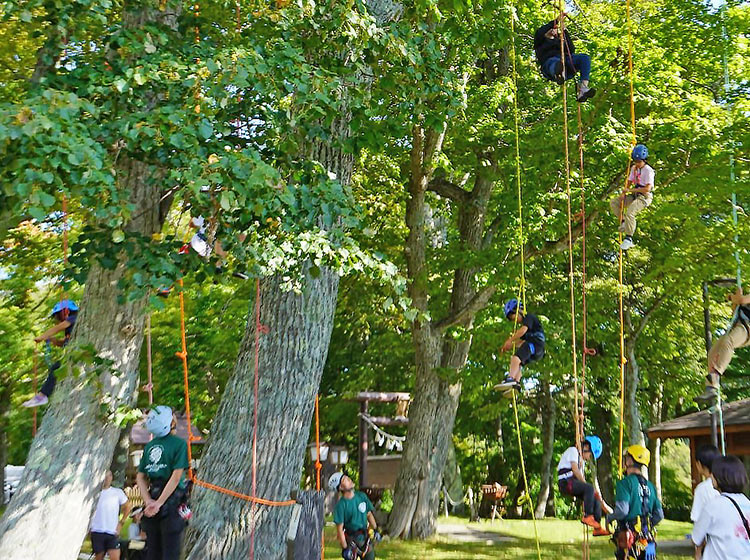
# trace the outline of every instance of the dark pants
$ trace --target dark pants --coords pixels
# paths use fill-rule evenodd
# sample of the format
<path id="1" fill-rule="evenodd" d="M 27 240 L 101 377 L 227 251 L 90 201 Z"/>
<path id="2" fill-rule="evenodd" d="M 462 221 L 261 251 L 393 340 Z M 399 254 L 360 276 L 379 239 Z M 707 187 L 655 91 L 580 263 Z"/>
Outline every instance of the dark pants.
<path id="1" fill-rule="evenodd" d="M 162 517 L 157 513 L 157 518 L 151 518 L 143 517 L 142 523 L 142 527 L 146 534 L 147 549 L 146 552 L 146 560 L 179 560 L 181 549 L 181 545 L 182 535 L 185 527 L 185 523 L 175 511 L 171 511 L 166 515 Z"/>
<path id="2" fill-rule="evenodd" d="M 56 377 L 54 372 L 61 367 L 61 362 L 57 361 L 50 365 L 48 371 L 48 375 L 39 392 L 43 394 L 49 398 L 52 394 L 54 390 L 56 383 Z"/>
<path id="3" fill-rule="evenodd" d="M 352 544 L 356 545 L 357 557 L 366 560 L 375 560 L 375 551 L 366 532 L 361 532 L 357 532 L 353 534 L 346 533 L 346 538 L 351 547 Z M 368 552 L 362 556 L 363 551 L 367 551 Z"/>
<path id="4" fill-rule="evenodd" d="M 566 73 L 565 78 L 567 81 L 575 76 L 576 71 L 580 72 L 581 76 L 581 80 L 590 80 L 591 61 L 590 56 L 586 54 L 573 54 L 571 63 L 571 57 L 566 57 L 565 66 Z M 562 59 L 558 56 L 547 59 L 541 69 L 544 76 L 551 81 L 555 81 L 555 66 Z"/>
<path id="5" fill-rule="evenodd" d="M 594 486 L 590 484 L 582 482 L 574 477 L 571 477 L 567 479 L 558 481 L 558 486 L 560 493 L 583 499 L 584 507 L 584 516 L 593 515 L 597 522 L 602 518 L 602 510 L 600 502 L 596 499 Z"/>

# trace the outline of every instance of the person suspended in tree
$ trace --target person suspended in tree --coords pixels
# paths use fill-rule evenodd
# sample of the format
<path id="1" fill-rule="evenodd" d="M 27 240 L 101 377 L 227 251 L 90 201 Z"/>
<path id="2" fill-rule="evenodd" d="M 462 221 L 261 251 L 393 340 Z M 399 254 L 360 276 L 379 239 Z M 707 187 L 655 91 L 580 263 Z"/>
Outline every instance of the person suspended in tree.
<path id="1" fill-rule="evenodd" d="M 720 379 L 733 357 L 735 349 L 750 346 L 750 295 L 744 295 L 740 287 L 736 292 L 728 295 L 727 298 L 732 304 L 734 319 L 726 333 L 717 339 L 710 349 L 707 360 L 708 366 L 707 382 L 704 393 L 695 398 L 700 402 L 712 402 L 717 398 Z"/>
<path id="2" fill-rule="evenodd" d="M 504 304 L 504 312 L 507 320 L 519 327 L 504 343 L 500 350 L 502 352 L 515 351 L 510 363 L 510 369 L 501 383 L 495 385 L 495 389 L 506 391 L 512 389 L 521 390 L 521 383 L 522 367 L 528 364 L 542 359 L 544 355 L 545 343 L 545 336 L 541 322 L 536 315 L 524 313 L 523 305 L 516 298 L 512 298 Z"/>
<path id="3" fill-rule="evenodd" d="M 567 80 L 575 78 L 577 72 L 581 74 L 577 89 L 577 102 L 584 102 L 595 95 L 596 90 L 589 87 L 591 60 L 589 54 L 576 53 L 574 44 L 568 31 L 564 28 L 562 48 L 566 57 L 561 57 L 560 22 L 567 15 L 563 13 L 561 18 L 553 20 L 537 29 L 534 38 L 534 48 L 539 66 L 544 77 L 561 85 Z"/>
<path id="4" fill-rule="evenodd" d="M 147 560 L 179 560 L 182 535 L 191 513 L 187 501 L 187 487 L 185 471 L 189 467 L 186 441 L 174 434 L 176 420 L 170 407 L 161 405 L 153 408 L 148 414 L 146 421 L 146 427 L 153 436 L 152 440 L 145 445 L 138 469 L 136 482 L 145 504 L 141 526 L 147 537 L 148 547 Z"/>
<path id="5" fill-rule="evenodd" d="M 62 347 L 67 345 L 71 337 L 76 321 L 79 309 L 73 301 L 68 299 L 63 299 L 54 305 L 50 315 L 56 321 L 55 325 L 40 335 L 34 338 L 35 343 L 45 342 L 48 346 L 48 352 L 51 345 Z M 55 388 L 56 380 L 55 371 L 61 367 L 61 361 L 51 362 L 48 357 L 49 364 L 47 377 L 38 393 L 21 405 L 25 407 L 34 407 L 47 404 Z"/>
<path id="6" fill-rule="evenodd" d="M 625 187 L 621 194 L 610 200 L 610 207 L 612 212 L 619 220 L 620 224 L 618 230 L 624 234 L 624 238 L 621 244 L 621 250 L 626 251 L 634 246 L 633 236 L 636 229 L 636 215 L 651 204 L 653 200 L 654 179 L 655 175 L 654 169 L 648 164 L 647 160 L 649 153 L 647 147 L 641 143 L 633 148 L 631 156 L 633 161 Z"/>
<path id="7" fill-rule="evenodd" d="M 643 469 L 650 464 L 650 452 L 643 445 L 631 445 L 626 450 L 623 459 L 625 477 L 616 484 L 615 510 L 607 516 L 607 523 L 617 522 L 613 537 L 616 548 L 615 556 L 617 560 L 635 559 L 640 560 L 656 560 L 655 526 L 664 518 L 663 508 L 658 498 L 654 485 L 643 476 Z"/>
<path id="8" fill-rule="evenodd" d="M 600 523 L 602 516 L 602 508 L 610 509 L 602 499 L 594 484 L 587 483 L 584 474 L 584 461 L 589 461 L 593 458 L 598 459 L 602 452 L 602 443 L 600 437 L 589 434 L 581 444 L 581 454 L 575 446 L 571 446 L 563 453 L 557 466 L 558 478 L 558 487 L 561 494 L 579 498 L 583 500 L 584 514 L 581 522 L 593 528 L 593 536 L 606 536 L 611 534 L 607 529 L 602 527 Z"/>
<path id="9" fill-rule="evenodd" d="M 337 538 L 342 548 L 342 557 L 346 560 L 373 560 L 375 556 L 374 543 L 380 542 L 381 538 L 373 512 L 374 508 L 370 500 L 365 493 L 354 490 L 354 484 L 350 477 L 341 472 L 335 472 L 328 480 L 328 488 L 341 494 L 334 510 L 334 522 L 337 528 Z M 370 528 L 373 532 L 372 538 L 370 534 Z"/>

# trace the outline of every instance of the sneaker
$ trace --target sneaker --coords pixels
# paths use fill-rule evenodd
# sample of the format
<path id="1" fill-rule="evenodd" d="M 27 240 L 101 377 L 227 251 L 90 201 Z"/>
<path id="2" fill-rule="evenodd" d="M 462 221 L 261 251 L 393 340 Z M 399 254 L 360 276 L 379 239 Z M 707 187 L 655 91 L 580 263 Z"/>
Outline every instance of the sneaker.
<path id="1" fill-rule="evenodd" d="M 603 536 L 608 536 L 612 534 L 605 528 L 601 527 L 593 529 L 593 535 L 594 537 Z"/>
<path id="2" fill-rule="evenodd" d="M 582 518 L 581 522 L 586 525 L 596 530 L 597 529 L 601 530 L 602 528 L 598 521 L 597 522 L 593 515 L 587 515 Z"/>
<path id="3" fill-rule="evenodd" d="M 630 249 L 635 245 L 631 237 L 626 237 L 623 241 L 620 246 L 621 250 L 626 251 Z"/>
<path id="4" fill-rule="evenodd" d="M 247 280 L 250 278 L 249 277 L 246 273 L 240 272 L 235 272 L 231 275 L 234 277 L 243 280 Z"/>
<path id="5" fill-rule="evenodd" d="M 504 381 L 500 383 L 495 385 L 494 388 L 495 390 L 506 391 L 513 389 L 520 389 L 520 383 L 510 376 L 506 374 Z"/>
<path id="6" fill-rule="evenodd" d="M 49 399 L 46 395 L 39 393 L 33 397 L 22 404 L 22 406 L 28 408 L 40 406 L 47 404 Z"/>
<path id="7" fill-rule="evenodd" d="M 590 88 L 579 83 L 578 89 L 577 100 L 579 102 L 583 102 L 595 96 L 596 91 L 594 88 Z"/>
<path id="8" fill-rule="evenodd" d="M 703 393 L 694 399 L 699 403 L 707 404 L 712 403 L 717 400 L 718 396 L 718 391 L 716 387 L 707 384 Z"/>

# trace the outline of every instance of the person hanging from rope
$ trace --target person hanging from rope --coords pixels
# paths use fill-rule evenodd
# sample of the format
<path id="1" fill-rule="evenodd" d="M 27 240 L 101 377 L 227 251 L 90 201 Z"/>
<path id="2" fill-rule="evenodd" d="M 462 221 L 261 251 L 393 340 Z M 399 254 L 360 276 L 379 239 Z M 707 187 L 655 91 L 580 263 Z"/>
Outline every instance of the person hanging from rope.
<path id="1" fill-rule="evenodd" d="M 632 150 L 633 165 L 631 166 L 627 182 L 621 194 L 611 199 L 610 204 L 611 211 L 620 221 L 619 231 L 624 233 L 625 237 L 621 244 L 621 250 L 626 251 L 634 246 L 633 236 L 636 229 L 636 215 L 651 204 L 653 200 L 654 179 L 655 173 L 653 168 L 648 164 L 647 159 L 649 154 L 646 145 L 638 144 Z"/>
<path id="2" fill-rule="evenodd" d="M 560 22 L 567 15 L 563 13 L 561 18 L 556 19 L 538 28 L 535 33 L 534 40 L 534 48 L 539 66 L 544 77 L 561 85 L 566 81 L 575 77 L 576 72 L 580 72 L 580 79 L 577 90 L 577 102 L 584 102 L 595 95 L 596 90 L 589 87 L 591 64 L 591 59 L 588 54 L 576 53 L 572 39 L 566 28 L 564 32 L 565 65 L 561 59 Z"/>
<path id="3" fill-rule="evenodd" d="M 750 346 L 750 295 L 744 295 L 741 288 L 737 288 L 736 292 L 728 295 L 727 299 L 731 302 L 734 315 L 734 320 L 725 334 L 718 338 L 711 348 L 708 355 L 708 373 L 706 377 L 707 382 L 704 393 L 695 398 L 699 402 L 713 402 L 717 397 L 721 377 L 733 358 L 735 349 Z"/>
<path id="4" fill-rule="evenodd" d="M 350 477 L 339 471 L 332 474 L 328 481 L 328 488 L 341 494 L 334 510 L 334 522 L 337 528 L 337 537 L 342 549 L 342 559 L 347 560 L 354 560 L 358 559 L 372 560 L 376 557 L 373 542 L 378 543 L 382 538 L 378 530 L 377 523 L 373 514 L 374 508 L 369 498 L 362 492 L 354 490 L 354 484 Z M 370 528 L 373 532 L 372 539 L 370 535 Z"/>
<path id="5" fill-rule="evenodd" d="M 142 527 L 147 536 L 148 548 L 148 560 L 178 560 L 180 556 L 182 534 L 191 514 L 187 501 L 187 487 L 185 473 L 189 466 L 186 441 L 175 435 L 176 419 L 170 407 L 161 405 L 153 408 L 146 417 L 146 428 L 154 437 L 144 448 L 142 458 L 139 465 L 136 481 L 145 505 Z"/>
<path id="6" fill-rule="evenodd" d="M 67 345 L 71 337 L 76 321 L 79 309 L 73 301 L 68 299 L 63 299 L 54 305 L 50 315 L 56 321 L 55 325 L 34 339 L 35 343 L 46 342 L 49 351 L 51 345 L 62 347 Z M 39 392 L 30 399 L 24 402 L 21 406 L 28 407 L 34 407 L 47 404 L 55 388 L 56 382 L 55 371 L 61 367 L 61 361 L 52 362 L 48 358 L 48 375 Z M 62 337 L 58 336 L 62 332 Z"/>
<path id="7" fill-rule="evenodd" d="M 625 451 L 623 461 L 625 477 L 616 484 L 616 501 L 613 513 L 607 515 L 607 523 L 618 522 L 612 539 L 616 545 L 616 559 L 656 560 L 655 526 L 664 518 L 663 508 L 658 498 L 654 485 L 643 476 L 642 471 L 650 463 L 650 452 L 644 446 L 635 444 L 628 447 Z"/>
<path id="8" fill-rule="evenodd" d="M 583 499 L 584 514 L 581 522 L 593 528 L 593 536 L 607 536 L 611 534 L 607 529 L 601 526 L 602 510 L 603 504 L 608 509 L 594 485 L 586 482 L 583 470 L 584 461 L 590 461 L 593 457 L 596 461 L 601 455 L 603 446 L 599 436 L 589 435 L 585 439 L 581 446 L 581 454 L 575 446 L 569 447 L 562 455 L 557 467 L 558 475 L 558 488 L 562 494 Z"/>
<path id="9" fill-rule="evenodd" d="M 520 327 L 506 340 L 500 350 L 502 352 L 507 352 L 515 349 L 515 354 L 511 357 L 510 370 L 501 383 L 497 384 L 494 388 L 503 391 L 515 389 L 520 391 L 521 387 L 520 381 L 522 373 L 522 366 L 541 360 L 544 356 L 545 344 L 545 334 L 541 323 L 536 315 L 530 314 L 524 314 L 523 306 L 516 298 L 512 298 L 504 304 L 504 312 L 507 319 Z"/>

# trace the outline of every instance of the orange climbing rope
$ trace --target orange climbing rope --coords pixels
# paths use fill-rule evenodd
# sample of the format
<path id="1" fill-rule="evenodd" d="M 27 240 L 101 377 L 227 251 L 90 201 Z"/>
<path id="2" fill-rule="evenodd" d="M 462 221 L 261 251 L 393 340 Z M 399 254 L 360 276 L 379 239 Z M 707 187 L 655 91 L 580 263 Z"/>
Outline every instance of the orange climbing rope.
<path id="1" fill-rule="evenodd" d="M 319 410 L 319 395 L 316 395 L 315 402 L 315 415 L 316 437 L 316 450 L 317 450 L 315 466 L 316 476 L 316 488 L 319 493 L 321 490 L 321 474 L 322 464 L 320 460 L 320 433 Z M 325 556 L 325 534 L 323 529 L 321 535 L 321 560 L 324 560 Z"/>

